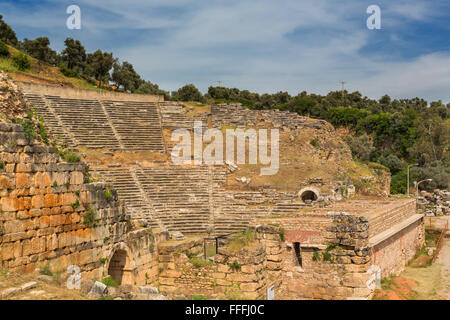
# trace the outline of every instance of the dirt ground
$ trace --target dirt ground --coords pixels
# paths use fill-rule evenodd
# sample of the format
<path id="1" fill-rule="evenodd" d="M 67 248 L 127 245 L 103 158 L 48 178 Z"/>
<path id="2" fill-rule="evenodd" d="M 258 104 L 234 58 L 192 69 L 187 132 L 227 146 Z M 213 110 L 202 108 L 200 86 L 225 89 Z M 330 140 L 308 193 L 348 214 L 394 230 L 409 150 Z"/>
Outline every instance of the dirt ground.
<path id="1" fill-rule="evenodd" d="M 447 236 L 444 241 L 441 251 L 436 262 L 430 266 L 422 267 L 415 267 L 409 266 L 397 277 L 393 277 L 390 279 L 385 279 L 382 284 L 382 289 L 377 291 L 373 300 L 450 300 L 450 239 L 447 231 Z M 441 229 L 444 225 L 446 221 L 450 220 L 450 217 L 446 216 L 447 217 L 425 218 L 425 224 L 427 228 Z"/>

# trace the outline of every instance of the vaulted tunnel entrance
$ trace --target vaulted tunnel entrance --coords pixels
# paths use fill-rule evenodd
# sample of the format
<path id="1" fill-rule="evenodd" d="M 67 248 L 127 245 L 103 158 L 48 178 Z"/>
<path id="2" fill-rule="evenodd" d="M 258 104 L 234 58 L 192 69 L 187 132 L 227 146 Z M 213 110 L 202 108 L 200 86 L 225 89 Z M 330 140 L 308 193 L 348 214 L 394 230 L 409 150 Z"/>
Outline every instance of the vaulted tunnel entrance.
<path id="1" fill-rule="evenodd" d="M 310 190 L 309 190 L 307 191 L 306 191 L 301 194 L 301 198 L 303 202 L 312 202 L 317 200 L 317 194 Z"/>
<path id="2" fill-rule="evenodd" d="M 129 259 L 126 250 L 117 250 L 112 257 L 108 269 L 108 274 L 116 281 L 118 285 L 125 284 L 133 284 L 133 271 L 130 267 Z"/>
<path id="3" fill-rule="evenodd" d="M 310 203 L 318 200 L 320 192 L 317 188 L 311 187 L 306 187 L 299 191 L 298 194 L 299 198 L 305 203 Z"/>

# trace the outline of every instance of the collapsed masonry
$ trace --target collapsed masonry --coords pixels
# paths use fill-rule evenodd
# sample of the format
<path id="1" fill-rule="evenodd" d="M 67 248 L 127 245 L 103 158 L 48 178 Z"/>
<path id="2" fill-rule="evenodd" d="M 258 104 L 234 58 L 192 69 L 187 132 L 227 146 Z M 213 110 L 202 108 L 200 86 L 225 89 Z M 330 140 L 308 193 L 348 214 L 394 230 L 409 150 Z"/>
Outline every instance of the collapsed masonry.
<path id="1" fill-rule="evenodd" d="M 122 167 L 92 163 L 69 164 L 62 161 L 52 148 L 25 137 L 22 126 L 1 123 L 1 173 L 0 260 L 2 267 L 30 273 L 48 262 L 53 270 L 65 271 L 70 264 L 80 266 L 83 277 L 89 279 L 111 276 L 121 285 L 158 285 L 162 293 L 173 294 L 203 294 L 209 297 L 265 299 L 267 289 L 273 287 L 277 298 L 322 299 L 369 298 L 373 292 L 374 274 L 386 275 L 400 271 L 423 241 L 422 216 L 415 215 L 415 204 L 411 201 L 338 202 L 330 206 L 336 200 L 352 196 L 355 188 L 347 182 L 331 184 L 319 178 L 310 179 L 298 189 L 281 191 L 268 185 L 258 189 L 231 190 L 226 188 L 230 171 L 229 166 L 173 166 L 168 160 L 142 161 Z M 167 155 L 171 147 L 166 139 L 166 131 L 193 125 L 193 119 L 220 128 L 225 122 L 240 127 L 271 124 L 294 136 L 303 130 L 312 130 L 325 141 L 334 130 L 329 124 L 278 111 L 248 111 L 238 105 L 212 106 L 211 113 L 189 116 L 185 108 L 178 104 L 161 102 L 158 97 L 151 97 L 87 92 L 22 84 L 27 100 L 45 121 L 52 136 L 57 137 L 69 147 L 107 150 L 111 152 L 153 152 Z M 203 238 L 240 232 L 250 228 L 255 234 L 255 240 L 240 250 L 230 250 L 226 241 L 220 240 L 217 255 L 205 265 L 194 262 L 204 253 Z M 327 158 L 352 158 L 345 144 L 338 153 L 320 151 Z M 170 235 L 180 231 L 185 234 L 186 240 L 169 240 Z M 89 183 L 89 175 L 96 175 L 103 183 Z"/>

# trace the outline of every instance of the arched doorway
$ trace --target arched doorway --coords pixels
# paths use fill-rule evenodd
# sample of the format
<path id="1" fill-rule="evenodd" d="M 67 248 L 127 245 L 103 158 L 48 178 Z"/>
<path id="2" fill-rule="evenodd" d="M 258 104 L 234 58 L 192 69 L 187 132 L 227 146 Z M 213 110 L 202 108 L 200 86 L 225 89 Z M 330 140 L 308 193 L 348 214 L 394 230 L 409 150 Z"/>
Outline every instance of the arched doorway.
<path id="1" fill-rule="evenodd" d="M 305 203 L 311 203 L 318 200 L 319 196 L 319 190 L 318 190 L 315 188 L 305 188 L 301 190 L 300 190 L 298 194 L 301 200 Z"/>
<path id="2" fill-rule="evenodd" d="M 134 284 L 133 275 L 133 268 L 131 268 L 129 258 L 127 253 L 128 252 L 122 249 L 118 249 L 120 250 L 116 250 L 110 260 L 108 270 L 108 275 L 112 277 L 116 281 L 118 285 L 125 284 Z"/>

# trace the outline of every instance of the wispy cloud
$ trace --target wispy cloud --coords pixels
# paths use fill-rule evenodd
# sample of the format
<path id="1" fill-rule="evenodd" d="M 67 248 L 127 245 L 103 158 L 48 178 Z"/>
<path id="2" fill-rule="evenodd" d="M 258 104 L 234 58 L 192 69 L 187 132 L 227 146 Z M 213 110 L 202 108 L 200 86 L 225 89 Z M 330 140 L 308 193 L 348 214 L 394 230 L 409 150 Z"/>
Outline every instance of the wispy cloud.
<path id="1" fill-rule="evenodd" d="M 293 0 L 213 0 L 205 1 L 183 0 L 95 0 L 78 0 L 74 2 L 82 8 L 83 30 L 76 32 L 65 29 L 65 8 L 74 1 L 46 0 L 27 8 L 24 2 L 3 1 L 2 9 L 8 22 L 20 31 L 20 36 L 48 35 L 60 49 L 66 36 L 78 37 L 91 50 L 100 48 L 112 51 L 123 60 L 131 61 L 143 76 L 167 90 L 174 90 L 187 83 L 193 83 L 204 91 L 217 80 L 223 81 L 224 85 L 264 92 L 288 91 L 294 95 L 303 90 L 320 93 L 338 89 L 340 80 L 347 81 L 349 90 L 359 90 L 362 94 L 377 98 L 386 93 L 399 97 L 421 96 L 430 100 L 440 99 L 450 101 L 449 59 L 450 47 L 446 47 L 450 33 L 449 27 L 444 22 L 450 17 L 448 1 L 396 0 L 377 0 L 382 10 L 382 30 L 369 31 L 364 24 L 367 18 L 366 9 L 374 1 L 330 0 L 303 1 Z"/>

